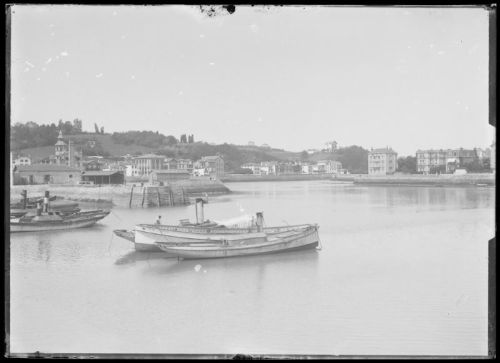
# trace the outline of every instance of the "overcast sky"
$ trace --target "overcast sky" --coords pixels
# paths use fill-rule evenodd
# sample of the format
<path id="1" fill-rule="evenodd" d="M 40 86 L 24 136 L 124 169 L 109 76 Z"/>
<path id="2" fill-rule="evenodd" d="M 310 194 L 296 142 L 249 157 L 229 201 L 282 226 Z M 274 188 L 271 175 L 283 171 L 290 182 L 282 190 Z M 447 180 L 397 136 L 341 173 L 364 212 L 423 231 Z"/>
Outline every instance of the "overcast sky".
<path id="1" fill-rule="evenodd" d="M 488 123 L 488 13 L 480 8 L 276 7 L 270 8 L 237 6 L 235 13 L 211 17 L 202 14 L 195 6 L 29 6 L 15 5 L 12 17 L 12 104 L 11 123 L 32 121 L 48 123 L 81 118 L 85 129 L 92 132 L 94 121 L 106 131 L 151 130 L 179 137 L 182 133 L 194 134 L 196 140 L 219 143 L 246 144 L 250 141 L 294 151 L 325 147 L 325 141 L 336 140 L 340 146 L 359 145 L 366 148 L 391 146 L 401 155 L 410 155 L 420 148 L 488 147 L 494 138 L 494 130 Z"/>

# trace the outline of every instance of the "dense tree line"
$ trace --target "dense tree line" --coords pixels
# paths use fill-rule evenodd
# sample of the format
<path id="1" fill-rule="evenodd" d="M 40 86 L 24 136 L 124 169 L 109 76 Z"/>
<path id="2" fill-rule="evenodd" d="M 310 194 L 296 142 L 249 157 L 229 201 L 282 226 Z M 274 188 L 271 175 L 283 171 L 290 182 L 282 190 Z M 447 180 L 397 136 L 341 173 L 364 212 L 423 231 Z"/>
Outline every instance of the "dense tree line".
<path id="1" fill-rule="evenodd" d="M 399 172 L 408 173 L 412 173 L 412 174 L 417 172 L 417 161 L 416 157 L 412 156 L 409 156 L 405 157 L 399 157 L 397 161 L 397 171 Z"/>
<path id="2" fill-rule="evenodd" d="M 53 145 L 56 143 L 58 134 L 61 129 L 63 135 L 73 135 L 82 133 L 82 120 L 76 119 L 72 122 L 59 120 L 58 124 L 53 123 L 45 125 L 40 125 L 35 122 L 31 121 L 24 123 L 17 123 L 11 127 L 10 139 L 11 143 L 11 149 L 16 150 L 25 148 L 38 147 Z"/>
<path id="3" fill-rule="evenodd" d="M 115 132 L 111 135 L 114 142 L 128 145 L 133 144 L 155 148 L 159 148 L 163 146 L 172 146 L 178 144 L 178 140 L 172 135 L 166 136 L 158 132 L 148 131 L 129 131 L 125 132 Z"/>
<path id="4" fill-rule="evenodd" d="M 357 174 L 363 174 L 368 173 L 368 150 L 365 149 L 359 146 L 353 145 L 354 146 L 343 147 L 336 149 L 334 153 L 334 160 L 341 162 L 343 168 L 349 170 L 350 173 Z"/>

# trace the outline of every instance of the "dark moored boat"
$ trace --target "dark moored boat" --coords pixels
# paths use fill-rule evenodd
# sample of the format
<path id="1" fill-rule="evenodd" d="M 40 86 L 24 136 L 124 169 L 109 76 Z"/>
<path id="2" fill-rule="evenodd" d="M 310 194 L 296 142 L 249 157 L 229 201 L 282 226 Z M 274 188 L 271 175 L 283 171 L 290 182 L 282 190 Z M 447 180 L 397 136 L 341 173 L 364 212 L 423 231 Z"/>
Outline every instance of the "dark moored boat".
<path id="1" fill-rule="evenodd" d="M 67 215 L 62 214 L 58 212 L 50 212 L 39 215 L 31 216 L 26 215 L 19 218 L 10 220 L 10 232 L 29 232 L 38 231 L 59 230 L 63 230 L 79 228 L 90 226 L 107 216 L 111 212 L 99 209 L 90 211 L 78 212 Z"/>

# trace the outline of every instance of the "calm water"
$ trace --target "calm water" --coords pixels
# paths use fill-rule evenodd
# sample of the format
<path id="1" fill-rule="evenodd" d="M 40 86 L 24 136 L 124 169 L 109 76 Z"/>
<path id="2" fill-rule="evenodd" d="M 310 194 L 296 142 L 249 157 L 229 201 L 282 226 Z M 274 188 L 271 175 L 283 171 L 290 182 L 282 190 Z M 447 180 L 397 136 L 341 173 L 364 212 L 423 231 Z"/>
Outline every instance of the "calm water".
<path id="1" fill-rule="evenodd" d="M 137 223 L 153 223 L 159 213 L 172 224 L 183 218 L 195 219 L 194 206 L 144 209 L 114 208 L 111 214 L 95 227 L 73 231 L 15 234 L 11 236 L 10 344 L 12 352 L 178 353 L 317 354 L 380 354 L 487 355 L 487 242 L 494 234 L 494 188 L 363 187 L 322 181 L 295 182 L 228 183 L 234 194 L 211 198 L 205 209 L 205 218 L 222 219 L 263 210 L 267 225 L 319 223 L 322 250 L 228 259 L 179 261 L 164 258 L 159 254 L 134 252 L 131 243 L 112 234 L 113 229 L 130 227 Z"/>

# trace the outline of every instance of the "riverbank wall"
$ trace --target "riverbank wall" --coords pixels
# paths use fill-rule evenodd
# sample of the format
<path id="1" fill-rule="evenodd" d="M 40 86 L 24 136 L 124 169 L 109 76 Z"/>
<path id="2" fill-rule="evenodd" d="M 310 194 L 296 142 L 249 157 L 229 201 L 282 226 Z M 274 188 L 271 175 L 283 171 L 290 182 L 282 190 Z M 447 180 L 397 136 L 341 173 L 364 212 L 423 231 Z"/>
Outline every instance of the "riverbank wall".
<path id="1" fill-rule="evenodd" d="M 495 174 L 477 174 L 455 175 L 451 174 L 431 175 L 407 174 L 409 175 L 392 175 L 384 176 L 362 175 L 356 175 L 353 179 L 354 184 L 375 185 L 403 185 L 426 186 L 495 186 L 496 182 Z"/>
<path id="2" fill-rule="evenodd" d="M 494 186 L 496 183 L 495 178 L 495 174 L 473 174 L 459 175 L 449 174 L 433 175 L 411 174 L 399 174 L 383 176 L 378 176 L 363 174 L 342 174 L 340 175 L 330 174 L 308 175 L 310 174 L 282 175 L 264 175 L 242 174 L 227 174 L 221 180 L 226 183 L 235 182 L 253 182 L 276 181 L 295 181 L 318 180 L 327 180 L 341 182 L 352 182 L 356 184 L 375 185 L 388 185 L 443 186 Z"/>
<path id="3" fill-rule="evenodd" d="M 43 195 L 45 191 L 49 191 L 51 195 L 61 198 L 74 201 L 85 202 L 108 203 L 112 205 L 127 207 L 154 207 L 171 206 L 189 204 L 194 197 L 221 194 L 226 194 L 232 192 L 221 181 L 215 180 L 185 180 L 168 183 L 164 186 L 150 185 L 146 183 L 133 183 L 121 185 L 68 185 L 54 184 L 32 185 L 22 185 L 12 186 L 10 192 L 10 201 L 15 202 L 20 200 L 22 190 L 27 190 L 28 196 L 33 195 Z"/>
<path id="4" fill-rule="evenodd" d="M 338 175 L 336 176 L 332 174 L 298 174 L 276 175 L 265 175 L 243 174 L 227 174 L 221 178 L 221 181 L 225 183 L 234 182 L 251 182 L 274 181 L 290 181 L 313 180 L 339 180 L 352 181 L 355 179 L 349 175 Z"/>

